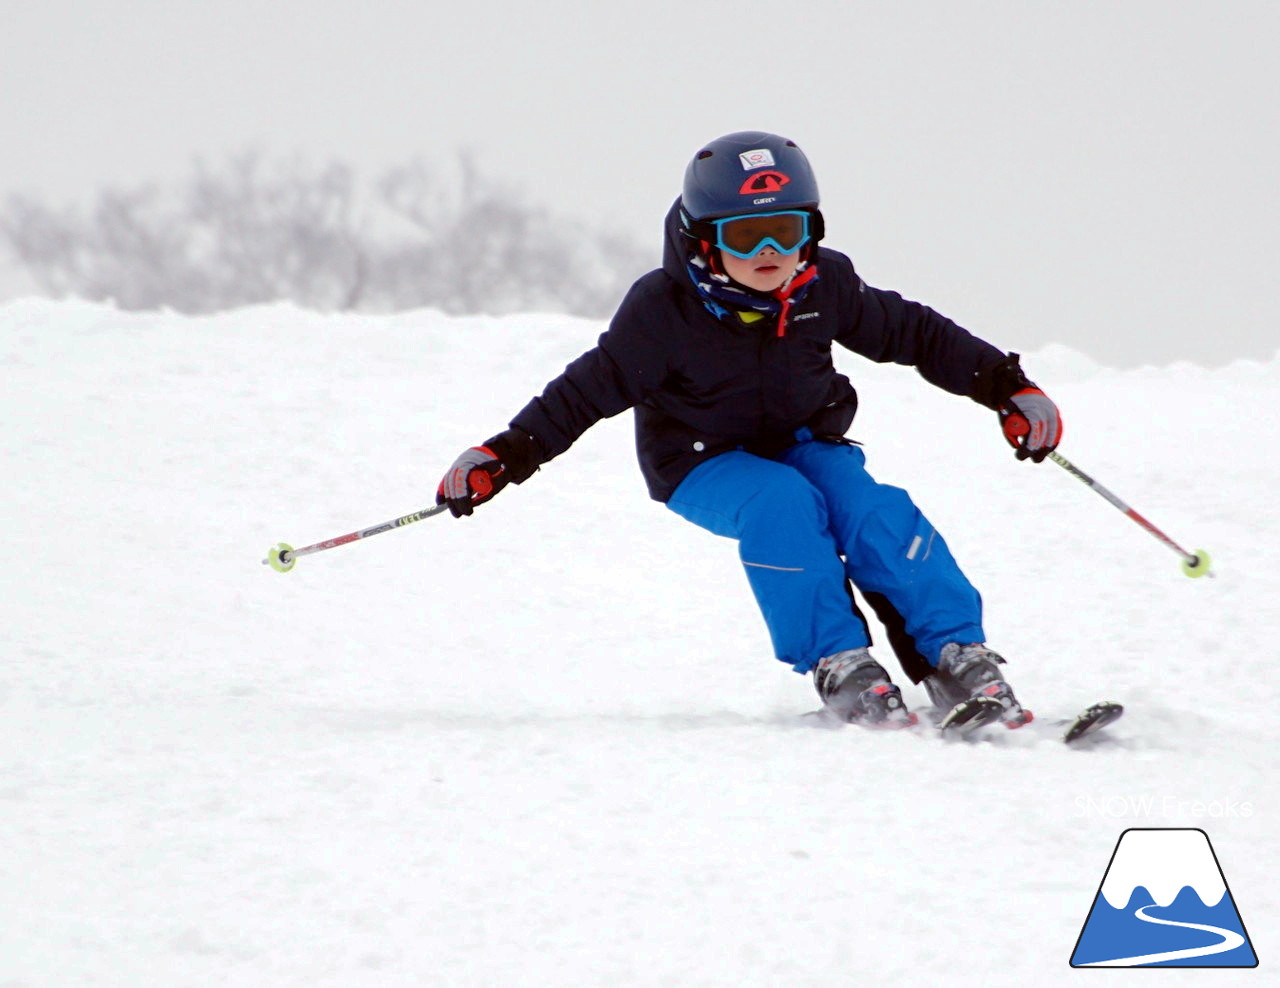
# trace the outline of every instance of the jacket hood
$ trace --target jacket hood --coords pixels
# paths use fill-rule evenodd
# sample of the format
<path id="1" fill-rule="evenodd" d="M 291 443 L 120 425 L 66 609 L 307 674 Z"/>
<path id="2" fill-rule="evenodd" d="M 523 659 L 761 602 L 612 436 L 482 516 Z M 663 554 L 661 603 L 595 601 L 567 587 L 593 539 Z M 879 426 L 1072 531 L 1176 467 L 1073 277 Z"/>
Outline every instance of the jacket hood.
<path id="1" fill-rule="evenodd" d="M 664 228 L 665 233 L 662 268 L 669 277 L 692 294 L 697 294 L 687 271 L 687 264 L 690 253 L 689 241 L 683 234 L 680 219 L 681 198 L 677 197 L 667 213 Z"/>

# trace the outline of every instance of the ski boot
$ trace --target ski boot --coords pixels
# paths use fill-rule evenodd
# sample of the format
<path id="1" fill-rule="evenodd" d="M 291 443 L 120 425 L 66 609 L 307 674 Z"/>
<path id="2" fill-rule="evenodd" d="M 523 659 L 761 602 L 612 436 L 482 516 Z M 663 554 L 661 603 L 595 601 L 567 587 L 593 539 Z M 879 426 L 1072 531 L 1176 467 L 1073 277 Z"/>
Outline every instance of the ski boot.
<path id="1" fill-rule="evenodd" d="M 871 657 L 866 647 L 838 652 L 820 659 L 814 671 L 815 687 L 828 713 L 841 721 L 877 729 L 895 729 L 912 726 L 918 722 L 918 716 L 907 711 L 899 687 L 891 683 L 885 669 Z"/>
<path id="2" fill-rule="evenodd" d="M 966 644 L 950 643 L 942 648 L 938 668 L 922 682 L 935 708 L 945 712 L 939 726 L 941 730 L 966 733 L 985 724 L 1000 720 L 1007 728 L 1015 729 L 1033 721 L 1033 714 L 1018 702 L 1009 684 L 1003 680 L 998 666 L 1006 662 L 1002 657 L 981 643 Z"/>

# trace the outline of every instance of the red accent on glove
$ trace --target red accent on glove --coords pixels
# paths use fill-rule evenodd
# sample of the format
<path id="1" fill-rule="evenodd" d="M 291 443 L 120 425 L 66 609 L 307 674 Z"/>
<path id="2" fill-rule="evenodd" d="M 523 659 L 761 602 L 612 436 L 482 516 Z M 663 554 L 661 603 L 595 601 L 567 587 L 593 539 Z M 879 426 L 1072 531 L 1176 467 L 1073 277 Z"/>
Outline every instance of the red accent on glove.
<path id="1" fill-rule="evenodd" d="M 467 479 L 468 485 L 473 492 L 472 499 L 476 501 L 489 496 L 493 491 L 493 482 L 490 474 L 485 468 L 476 468 L 469 472 Z M 501 468 L 497 471 L 501 473 Z"/>
<path id="2" fill-rule="evenodd" d="M 1019 440 L 1030 432 L 1030 425 L 1027 419 L 1019 412 L 1011 412 L 1005 418 L 1002 424 L 1002 429 L 1005 437 L 1010 446 L 1016 448 L 1020 446 Z"/>

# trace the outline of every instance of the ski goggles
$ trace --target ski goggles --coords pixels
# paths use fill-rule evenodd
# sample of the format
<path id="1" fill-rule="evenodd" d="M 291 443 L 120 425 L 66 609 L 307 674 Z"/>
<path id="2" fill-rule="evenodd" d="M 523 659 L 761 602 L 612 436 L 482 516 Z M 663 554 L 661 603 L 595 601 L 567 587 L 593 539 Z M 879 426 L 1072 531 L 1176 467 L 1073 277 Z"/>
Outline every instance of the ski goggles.
<path id="1" fill-rule="evenodd" d="M 771 246 L 782 254 L 792 254 L 810 240 L 809 213 L 800 209 L 726 217 L 712 221 L 715 231 L 715 247 L 741 259 L 749 259 L 767 246 Z"/>

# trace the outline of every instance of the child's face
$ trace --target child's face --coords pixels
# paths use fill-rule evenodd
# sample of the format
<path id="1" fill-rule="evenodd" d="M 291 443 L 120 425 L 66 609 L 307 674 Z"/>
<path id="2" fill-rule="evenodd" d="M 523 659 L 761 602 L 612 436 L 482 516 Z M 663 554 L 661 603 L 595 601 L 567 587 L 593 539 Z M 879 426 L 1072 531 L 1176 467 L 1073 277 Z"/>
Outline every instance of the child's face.
<path id="1" fill-rule="evenodd" d="M 771 292 L 781 287 L 795 272 L 801 257 L 801 251 L 797 250 L 789 254 L 781 254 L 772 247 L 767 246 L 748 259 L 737 258 L 725 250 L 720 252 L 725 271 L 732 279 L 747 287 L 760 292 Z"/>

